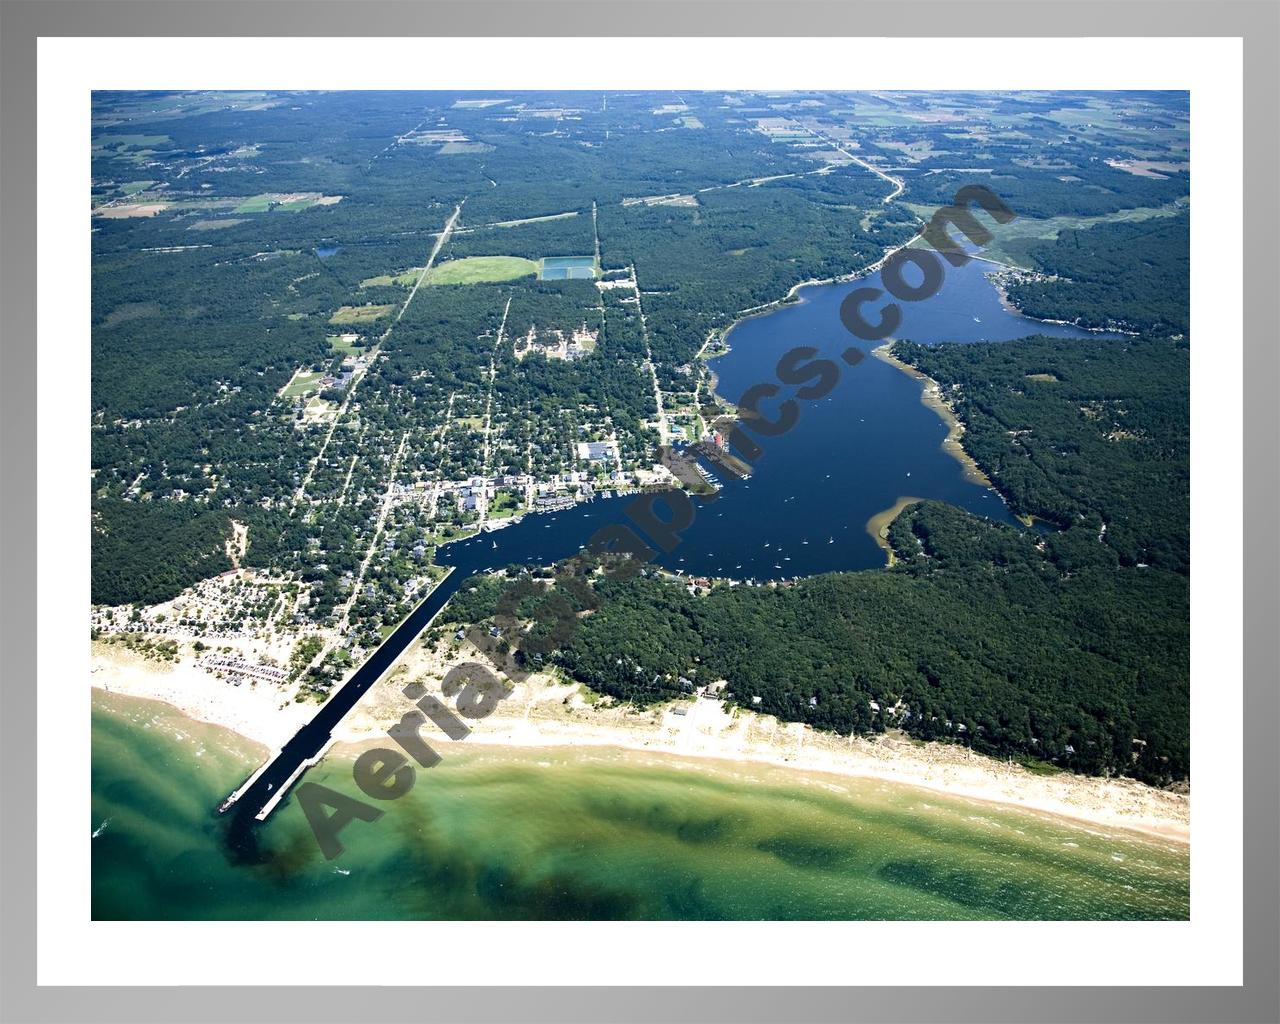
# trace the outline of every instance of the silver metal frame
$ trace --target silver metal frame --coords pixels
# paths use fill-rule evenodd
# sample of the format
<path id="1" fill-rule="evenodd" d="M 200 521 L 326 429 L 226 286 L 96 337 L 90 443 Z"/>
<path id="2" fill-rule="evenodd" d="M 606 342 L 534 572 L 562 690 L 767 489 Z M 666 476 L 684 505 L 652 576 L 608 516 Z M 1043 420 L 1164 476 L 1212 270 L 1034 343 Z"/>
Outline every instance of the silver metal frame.
<path id="1" fill-rule="evenodd" d="M 0 356 L 1 638 L 5 682 L 0 690 L 0 786 L 4 826 L 0 840 L 0 1017 L 6 1020 L 185 1021 L 503 1020 L 556 1021 L 1027 1021 L 1274 1022 L 1280 1018 L 1280 911 L 1277 900 L 1280 781 L 1277 629 L 1279 618 L 1277 537 L 1280 363 L 1277 357 L 1278 206 L 1276 190 L 1280 17 L 1276 0 L 1076 0 L 1024 0 L 1020 3 L 918 0 L 861 3 L 688 0 L 647 2 L 641 19 L 630 2 L 567 0 L 490 2 L 254 0 L 49 2 L 0 0 L 0 287 L 4 296 Z M 1238 549 L 1245 569 L 1245 707 L 1239 742 L 1244 743 L 1244 986 L 1237 988 L 1036 988 L 736 987 L 368 988 L 359 987 L 37 988 L 35 984 L 35 635 L 35 281 L 36 39 L 41 36 L 713 36 L 815 35 L 856 37 L 1207 36 L 1243 37 L 1245 69 L 1245 522 Z"/>

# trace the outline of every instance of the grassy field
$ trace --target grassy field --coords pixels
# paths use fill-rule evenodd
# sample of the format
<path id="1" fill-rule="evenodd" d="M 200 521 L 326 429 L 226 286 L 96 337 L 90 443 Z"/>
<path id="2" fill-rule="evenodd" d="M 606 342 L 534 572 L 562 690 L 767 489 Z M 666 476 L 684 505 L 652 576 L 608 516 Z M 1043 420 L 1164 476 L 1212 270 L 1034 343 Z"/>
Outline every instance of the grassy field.
<path id="1" fill-rule="evenodd" d="M 219 230 L 232 227 L 245 222 L 245 218 L 222 218 L 220 219 L 202 219 L 194 222 L 189 226 L 188 230 L 197 231 L 208 231 Z"/>
<path id="2" fill-rule="evenodd" d="M 351 341 L 345 340 L 343 336 L 337 335 L 329 335 L 326 339 L 330 345 L 331 351 L 348 355 L 359 355 L 363 350 Z"/>
<path id="3" fill-rule="evenodd" d="M 265 193 L 243 199 L 234 208 L 235 213 L 259 213 L 274 210 L 295 212 L 307 209 L 317 205 L 331 205 L 339 201 L 342 197 L 330 197 L 313 192 L 299 193 Z"/>
<path id="4" fill-rule="evenodd" d="M 413 287 L 422 273 L 423 268 L 417 267 L 409 269 L 398 274 L 381 275 L 365 279 L 360 284 L 360 288 L 381 286 L 383 287 L 397 285 L 404 287 Z"/>
<path id="5" fill-rule="evenodd" d="M 521 497 L 510 491 L 498 490 L 488 509 L 488 518 L 493 519 L 507 518 L 519 511 L 522 506 Z"/>
<path id="6" fill-rule="evenodd" d="M 318 390 L 319 382 L 324 375 L 320 372 L 299 372 L 281 392 L 281 397 L 290 400 L 306 396 L 314 391 Z"/>
<path id="7" fill-rule="evenodd" d="M 165 135 L 125 134 L 101 133 L 95 141 L 95 148 L 113 150 L 149 148 L 170 141 L 170 137 Z"/>
<path id="8" fill-rule="evenodd" d="M 272 197 L 268 195 L 259 195 L 247 199 L 235 207 L 234 213 L 255 213 L 266 212 L 270 207 L 273 201 Z"/>
<path id="9" fill-rule="evenodd" d="M 509 281 L 536 274 L 538 270 L 538 263 L 532 260 L 517 257 L 495 256 L 480 256 L 451 260 L 433 267 L 427 276 L 426 283 L 433 285 L 468 284 Z"/>
<path id="10" fill-rule="evenodd" d="M 468 141 L 464 142 L 446 142 L 438 152 L 442 155 L 454 155 L 470 153 L 480 153 L 493 151 L 494 147 L 480 142 Z"/>
<path id="11" fill-rule="evenodd" d="M 371 322 L 389 314 L 395 310 L 395 305 L 366 305 L 362 306 L 342 306 L 330 317 L 330 324 L 354 324 Z"/>

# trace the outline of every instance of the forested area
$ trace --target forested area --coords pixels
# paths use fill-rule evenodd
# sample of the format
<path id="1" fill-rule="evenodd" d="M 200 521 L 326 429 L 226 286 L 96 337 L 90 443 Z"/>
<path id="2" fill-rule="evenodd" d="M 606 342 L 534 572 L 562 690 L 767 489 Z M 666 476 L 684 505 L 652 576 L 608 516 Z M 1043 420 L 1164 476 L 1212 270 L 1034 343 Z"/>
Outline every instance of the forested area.
<path id="1" fill-rule="evenodd" d="M 203 509 L 193 504 L 169 502 L 122 502 L 115 498 L 95 502 L 92 520 L 92 591 L 94 603 L 112 605 L 133 602 L 151 603 L 166 600 L 191 583 L 232 568 L 224 547 L 232 532 L 229 518 L 225 513 Z M 163 552 L 163 558 L 156 558 L 157 550 Z"/>
<path id="2" fill-rule="evenodd" d="M 680 695 L 680 676 L 703 684 L 725 679 L 736 704 L 840 733 L 873 733 L 897 727 L 918 738 L 961 741 L 982 752 L 1047 760 L 1079 772 L 1125 774 L 1160 784 L 1188 775 L 1188 584 L 1185 576 L 1157 569 L 1116 569 L 1103 563 L 1082 568 L 1070 551 L 1055 550 L 1035 537 L 938 503 L 909 505 L 889 533 L 899 561 L 893 569 L 824 575 L 777 587 L 715 587 L 705 596 L 692 596 L 682 581 L 648 575 L 625 580 L 619 573 L 589 573 L 590 600 L 560 584 L 543 601 L 569 599 L 571 608 L 588 610 L 556 657 L 565 671 L 602 693 L 643 706 Z M 493 614 L 506 579 L 485 576 L 456 595 L 449 614 L 461 621 L 480 621 Z M 557 618 L 530 598 L 519 612 L 536 620 Z"/>
<path id="3" fill-rule="evenodd" d="M 909 506 L 891 525 L 888 538 L 897 560 L 892 569 L 827 575 L 775 587 L 714 586 L 704 594 L 662 574 L 585 574 L 591 590 L 568 586 L 566 565 L 548 597 L 523 601 L 519 613 L 533 621 L 526 650 L 553 654 L 561 669 L 600 692 L 642 706 L 682 696 L 681 677 L 702 684 L 724 679 L 735 703 L 838 732 L 871 733 L 897 727 L 920 739 L 947 739 L 993 754 L 1046 761 L 1080 772 L 1129 775 L 1160 785 L 1189 775 L 1189 352 L 1186 331 L 1187 219 L 1182 215 L 1071 231 L 1030 250 L 1037 267 L 1057 280 L 1013 286 L 1011 296 L 1032 315 L 1148 332 L 1141 337 L 1072 339 L 1036 337 L 1003 344 L 922 345 L 900 340 L 893 353 L 933 377 L 965 426 L 964 444 L 1016 510 L 1042 520 L 1036 530 L 1014 530 L 930 501 Z M 1041 163 L 1071 162 L 1073 180 L 1046 183 L 1047 174 L 996 175 L 991 184 L 1022 216 L 1090 215 L 1169 202 L 1186 194 L 1185 176 L 1145 177 L 1104 165 L 1079 174 L 1087 147 L 1074 138 Z M 645 299 L 655 339 L 683 317 L 705 330 L 716 302 L 703 293 L 686 308 L 682 299 L 717 278 L 718 268 L 681 278 L 681 238 L 707 243 L 692 223 L 722 212 L 713 201 L 694 207 L 629 208 L 621 213 L 636 265 L 643 269 L 645 232 L 671 235 L 674 255 L 650 280 L 663 286 Z M 506 580 L 489 576 L 455 596 L 452 614 L 465 622 L 491 617 Z M 912 178 L 912 192 L 948 202 L 954 176 L 931 174 Z M 582 616 L 567 640 L 558 641 L 542 620 L 556 620 L 555 607 Z M 742 305 L 751 277 L 724 284 Z M 601 222 L 607 255 L 609 234 L 620 214 Z M 750 237 L 727 236 L 720 249 Z"/>
<path id="4" fill-rule="evenodd" d="M 1023 219 L 1091 217 L 1171 205 L 1187 195 L 1185 94 L 1136 94 L 525 94 L 477 105 L 465 94 L 96 95 L 93 164 L 93 601 L 155 603 L 226 569 L 233 521 L 248 527 L 244 565 L 281 574 L 306 594 L 305 623 L 332 624 L 344 603 L 353 609 L 348 643 L 369 644 L 406 609 L 408 583 L 429 577 L 433 550 L 476 520 L 451 499 L 432 512 L 405 503 L 376 528 L 385 495 L 486 472 L 552 478 L 579 467 L 577 442 L 614 438 L 627 468 L 653 463 L 659 435 L 648 348 L 670 422 L 686 422 L 709 381 L 695 352 L 742 311 L 781 299 L 796 282 L 842 275 L 872 263 L 919 227 L 913 209 L 948 205 L 961 185 L 987 184 Z M 1015 509 L 1044 521 L 1025 533 L 930 503 L 909 507 L 888 531 L 897 566 L 761 588 L 716 586 L 700 597 L 662 578 L 593 578 L 589 590 L 558 586 L 551 599 L 589 613 L 558 651 L 536 629 L 532 642 L 592 688 L 642 705 L 679 694 L 679 679 L 724 680 L 743 706 L 847 733 L 896 729 L 1087 772 L 1124 772 L 1154 783 L 1187 777 L 1188 457 L 1187 214 L 1071 230 L 1025 250 L 1048 279 L 1010 284 L 1009 295 L 1029 315 L 1142 332 L 1140 337 L 927 346 L 898 341 L 895 353 L 936 380 L 966 428 L 963 443 Z M 489 282 L 410 288 L 451 215 L 462 206 L 455 230 L 437 257 L 593 255 L 597 240 L 608 289 L 586 280 Z M 585 326 L 596 339 L 572 359 L 515 353 L 515 339 Z M 475 622 L 491 614 L 496 578 L 455 596 L 451 614 Z M 883 202 L 892 185 L 853 159 L 852 152 L 903 182 L 902 200 Z M 1139 167 L 1150 151 L 1168 152 L 1161 170 Z"/>
<path id="5" fill-rule="evenodd" d="M 737 312 L 783 298 L 795 283 L 844 275 L 872 264 L 888 248 L 908 240 L 917 226 L 905 218 L 865 220 L 865 211 L 878 202 L 885 185 L 858 167 L 846 167 L 824 176 L 773 182 L 753 188 L 708 192 L 697 197 L 697 205 L 636 205 L 603 210 L 598 221 L 605 267 L 634 266 L 641 285 L 655 359 L 669 366 L 687 362 L 702 346 L 710 329 L 727 326 Z"/>
<path id="6" fill-rule="evenodd" d="M 187 94 L 179 96 L 100 93 L 95 100 L 93 219 L 93 493 L 97 529 L 130 536 L 130 546 L 97 544 L 95 601 L 152 601 L 173 595 L 222 562 L 222 534 L 169 530 L 168 518 L 249 525 L 246 564 L 306 574 L 317 596 L 311 613 L 328 615 L 360 558 L 393 452 L 405 440 L 401 481 L 462 478 L 481 470 L 484 412 L 492 410 L 491 471 L 554 475 L 577 466 L 576 441 L 613 437 L 627 466 L 653 461 L 657 439 L 652 385 L 641 365 L 647 346 L 636 302 L 579 280 L 426 287 L 381 345 L 391 314 L 361 319 L 363 305 L 401 307 L 411 291 L 407 284 L 365 284 L 423 266 L 454 207 L 463 204 L 456 230 L 438 257 L 589 255 L 596 249 L 592 204 L 598 204 L 606 264 L 637 265 L 660 379 L 687 391 L 679 369 L 701 345 L 705 331 L 742 305 L 770 300 L 804 277 L 859 266 L 908 223 L 901 212 L 864 233 L 859 209 L 882 191 L 873 175 L 848 168 L 747 190 L 725 188 L 749 177 L 810 171 L 811 161 L 752 132 L 728 105 L 708 107 L 700 129 L 669 132 L 654 100 L 641 95 L 585 104 L 583 94 L 542 94 L 495 110 L 455 105 L 455 94 Z M 342 359 L 330 339 L 339 330 L 355 336 L 344 352 L 378 351 L 346 416 L 329 432 L 351 385 L 286 389 L 290 381 L 340 372 Z M 513 356 L 514 338 L 583 326 L 598 334 L 594 352 L 573 362 Z M 624 198 L 709 188 L 695 208 L 622 206 Z M 143 502 L 155 505 L 133 523 L 117 523 Z M 169 568 L 153 578 L 135 569 L 152 563 Z M 495 346 L 504 309 L 509 311 L 504 344 Z M 349 309 L 350 323 L 331 322 L 339 309 Z M 548 117 L 571 130 L 546 132 Z M 496 226 L 570 212 L 575 216 Z M 304 517 L 295 507 L 305 485 Z"/>
<path id="7" fill-rule="evenodd" d="M 895 343 L 893 353 L 937 381 L 966 429 L 963 444 L 1015 508 L 1071 533 L 1098 535 L 1122 565 L 1148 564 L 1185 573 L 1189 570 L 1190 426 L 1190 362 L 1188 344 L 1159 338 L 1071 339 L 1036 337 L 1008 343 L 967 345 Z"/>
<path id="8" fill-rule="evenodd" d="M 1039 318 L 1072 320 L 1088 327 L 1131 330 L 1161 335 L 1185 335 L 1189 329 L 1189 287 L 1190 283 L 1189 214 L 1185 213 L 1137 222 L 1102 223 L 1084 230 L 1063 230 L 1055 242 L 1034 246 L 1028 255 L 1038 269 L 1062 280 L 1019 282 L 1008 288 L 1008 295 L 1023 312 Z"/>
<path id="9" fill-rule="evenodd" d="M 941 381 L 959 383 L 958 409 L 968 425 L 965 442 L 1017 506 L 1057 516 L 1058 527 L 1046 533 L 1013 530 L 934 502 L 911 505 L 892 524 L 888 538 L 899 561 L 892 570 L 828 575 L 777 588 L 714 587 L 707 597 L 692 597 L 681 582 L 651 578 L 598 580 L 589 614 L 558 657 L 566 671 L 599 691 L 642 704 L 671 699 L 681 675 L 703 683 L 725 678 L 739 704 L 841 732 L 872 732 L 893 726 L 925 739 L 951 738 L 983 751 L 1047 759 L 1078 771 L 1122 773 L 1160 784 L 1188 774 L 1189 633 L 1186 346 L 1156 339 L 1123 341 L 1036 338 L 1005 345 L 899 346 L 898 351 Z M 488 579 L 455 600 L 458 616 L 485 617 L 502 583 Z M 1114 437 L 1122 427 L 1087 413 L 1094 407 L 1120 412 L 1133 437 Z"/>

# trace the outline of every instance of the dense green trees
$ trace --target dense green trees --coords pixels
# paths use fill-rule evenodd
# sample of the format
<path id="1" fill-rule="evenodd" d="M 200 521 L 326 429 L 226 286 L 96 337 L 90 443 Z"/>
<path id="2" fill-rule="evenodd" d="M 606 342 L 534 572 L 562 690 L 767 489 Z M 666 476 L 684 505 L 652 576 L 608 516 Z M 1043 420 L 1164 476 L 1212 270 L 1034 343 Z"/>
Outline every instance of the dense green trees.
<path id="1" fill-rule="evenodd" d="M 287 572 L 309 591 L 308 615 L 322 621 L 350 595 L 387 485 L 466 477 L 484 461 L 484 413 L 492 413 L 489 470 L 550 474 L 571 466 L 577 440 L 614 433 L 627 462 L 652 457 L 654 401 L 644 353 L 670 394 L 691 391 L 689 364 L 710 331 L 805 280 L 842 274 L 868 264 L 916 230 L 915 211 L 948 204 L 961 184 L 986 183 L 1022 218 L 1094 216 L 1185 198 L 1186 94 L 688 95 L 680 105 L 650 95 L 544 94 L 502 98 L 494 107 L 457 106 L 458 94 L 306 94 L 246 97 L 96 95 L 93 202 L 164 202 L 154 217 L 93 217 L 93 593 L 95 602 L 159 601 L 226 567 L 232 519 L 249 527 L 245 564 Z M 529 644 L 599 690 L 643 703 L 671 694 L 680 677 L 728 680 L 739 701 L 818 727 L 867 733 L 892 726 L 997 752 L 1160 781 L 1187 776 L 1188 361 L 1186 215 L 1070 231 L 1025 252 L 1052 280 L 1011 285 L 1010 296 L 1029 314 L 1143 332 L 1127 341 L 1030 339 L 1005 345 L 897 346 L 897 354 L 938 380 L 967 428 L 964 443 L 1016 509 L 1052 523 L 1041 532 L 1015 532 L 930 503 L 909 508 L 891 527 L 895 569 L 817 577 L 792 587 L 716 589 L 703 599 L 658 578 L 602 579 L 546 597 L 586 616 L 569 639 L 536 628 Z M 403 304 L 407 288 L 362 282 L 423 265 L 456 205 L 464 212 L 441 256 L 591 254 L 598 238 L 605 271 L 635 266 L 642 296 L 574 280 L 424 288 L 396 323 L 335 429 L 279 394 L 296 370 L 336 370 L 330 317 L 340 305 Z M 399 546 L 374 558 L 354 608 L 363 635 L 404 609 L 404 579 L 423 570 L 407 546 L 426 534 L 408 520 L 395 526 Z M 514 357 L 513 337 L 583 324 L 600 334 L 595 352 L 574 363 Z M 490 615 L 498 581 L 488 577 L 453 599 L 458 618 Z M 840 141 L 905 181 L 902 201 L 882 202 L 890 186 L 834 148 Z M 1136 148 L 1171 156 L 1159 177 L 1124 169 Z M 367 352 L 393 321 L 390 315 L 352 328 Z M 319 207 L 281 197 L 303 192 L 342 198 Z M 788 139 L 774 139 L 760 122 L 792 118 Z M 494 223 L 573 212 L 575 216 L 499 228 Z"/>
<path id="2" fill-rule="evenodd" d="M 1064 230 L 1054 242 L 1033 247 L 1028 254 L 1037 268 L 1062 280 L 1025 282 L 1009 288 L 1010 298 L 1027 314 L 1046 319 L 1068 319 L 1090 327 L 1121 328 L 1162 335 L 1185 335 L 1189 329 L 1189 286 L 1190 282 L 1189 213 L 1137 222 L 1102 223 L 1085 230 Z"/>
<path id="3" fill-rule="evenodd" d="M 572 610 L 591 609 L 556 656 L 566 671 L 599 691 L 641 704 L 672 698 L 682 675 L 701 684 L 725 679 L 738 704 L 839 732 L 867 733 L 895 726 L 924 739 L 947 738 L 989 753 L 1047 759 L 1081 772 L 1126 774 L 1160 783 L 1188 775 L 1188 582 L 1182 575 L 1157 569 L 1080 568 L 1074 559 L 1058 557 L 1035 537 L 937 503 L 921 503 L 904 510 L 889 535 L 900 561 L 893 570 L 823 575 L 778 588 L 717 587 L 704 597 L 691 596 L 683 582 L 646 576 L 623 580 L 618 574 L 594 575 L 590 600 L 572 599 Z M 478 621 L 493 614 L 505 580 L 487 576 L 470 584 L 455 597 L 449 613 L 460 621 Z M 557 619 L 531 598 L 520 612 L 541 621 Z"/>
<path id="4" fill-rule="evenodd" d="M 1124 565 L 1147 563 L 1186 573 L 1189 563 L 1189 423 L 1190 389 L 1189 350 L 1186 343 L 1153 338 L 1109 339 L 1057 339 L 1038 337 L 1005 344 L 945 345 L 895 344 L 894 353 L 938 381 L 966 428 L 964 445 L 1018 511 L 1039 517 L 1062 529 L 1073 528 L 1099 535 Z"/>
<path id="5" fill-rule="evenodd" d="M 167 600 L 186 587 L 232 567 L 224 546 L 231 535 L 230 519 L 224 512 L 208 510 L 193 502 L 123 502 L 115 498 L 95 502 L 92 529 L 92 599 L 95 604 L 114 605 L 135 602 L 146 604 Z"/>

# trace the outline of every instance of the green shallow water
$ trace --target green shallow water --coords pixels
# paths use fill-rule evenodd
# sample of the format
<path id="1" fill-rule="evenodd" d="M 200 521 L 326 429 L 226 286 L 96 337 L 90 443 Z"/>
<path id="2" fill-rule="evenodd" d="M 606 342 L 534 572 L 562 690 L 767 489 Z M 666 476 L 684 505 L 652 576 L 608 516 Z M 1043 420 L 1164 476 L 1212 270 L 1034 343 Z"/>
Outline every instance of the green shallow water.
<path id="1" fill-rule="evenodd" d="M 347 850 L 332 863 L 321 858 L 296 801 L 288 800 L 265 828 L 266 864 L 234 865 L 225 853 L 215 807 L 260 763 L 265 750 L 229 731 L 191 721 L 165 705 L 94 692 L 92 823 L 93 875 L 93 917 L 105 919 L 1184 919 L 1189 915 L 1189 851 L 1186 846 L 873 781 L 606 749 L 494 749 L 453 744 L 404 798 L 382 804 L 386 814 L 375 823 L 353 822 L 342 834 Z M 351 753 L 338 750 L 306 777 L 359 797 L 351 778 Z"/>

